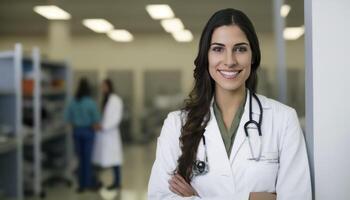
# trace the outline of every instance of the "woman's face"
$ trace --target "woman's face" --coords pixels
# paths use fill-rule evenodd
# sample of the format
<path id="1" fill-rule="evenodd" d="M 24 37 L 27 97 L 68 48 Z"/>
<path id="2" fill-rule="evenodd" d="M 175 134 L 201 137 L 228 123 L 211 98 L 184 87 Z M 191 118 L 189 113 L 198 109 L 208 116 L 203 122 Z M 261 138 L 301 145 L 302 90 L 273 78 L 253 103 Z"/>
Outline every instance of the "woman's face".
<path id="1" fill-rule="evenodd" d="M 249 42 L 244 32 L 236 25 L 229 25 L 227 26 L 222 26 L 215 29 L 212 35 L 211 42 L 208 54 L 209 67 L 209 71 L 210 75 L 215 82 L 215 87 L 217 91 L 228 91 L 233 92 L 238 91 L 245 88 L 245 82 L 248 78 L 250 74 L 251 68 L 252 52 L 250 47 Z"/>
<path id="2" fill-rule="evenodd" d="M 102 92 L 103 94 L 107 94 L 108 92 L 108 87 L 106 83 L 104 82 L 103 81 L 101 88 L 102 86 L 101 90 L 102 88 Z"/>

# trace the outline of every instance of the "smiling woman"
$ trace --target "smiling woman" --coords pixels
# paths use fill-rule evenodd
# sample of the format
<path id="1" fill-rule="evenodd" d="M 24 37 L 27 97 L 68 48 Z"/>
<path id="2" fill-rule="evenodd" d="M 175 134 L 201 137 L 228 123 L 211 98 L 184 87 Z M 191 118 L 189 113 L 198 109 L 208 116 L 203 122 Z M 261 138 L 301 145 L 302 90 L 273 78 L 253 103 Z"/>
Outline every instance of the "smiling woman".
<path id="1" fill-rule="evenodd" d="M 209 65 L 209 71 L 210 75 L 217 84 L 215 86 L 215 90 L 219 92 L 218 90 L 237 90 L 241 91 L 245 89 L 245 82 L 249 76 L 251 70 L 251 66 L 252 52 L 249 45 L 249 42 L 245 35 L 237 25 L 230 25 L 226 26 L 223 26 L 216 29 L 213 34 L 211 44 L 208 55 Z"/>
<path id="2" fill-rule="evenodd" d="M 209 20 L 202 33 L 199 46 L 199 51 L 195 63 L 194 77 L 195 81 L 194 87 L 182 110 L 170 113 L 164 123 L 157 145 L 157 152 L 149 183 L 148 195 L 150 200 L 179 199 L 228 199 L 251 200 L 265 198 L 284 200 L 294 200 L 298 199 L 311 200 L 311 189 L 309 168 L 304 138 L 294 109 L 261 95 L 256 95 L 257 75 L 257 70 L 260 64 L 260 51 L 258 39 L 252 23 L 244 13 L 235 9 L 224 9 L 215 13 Z"/>

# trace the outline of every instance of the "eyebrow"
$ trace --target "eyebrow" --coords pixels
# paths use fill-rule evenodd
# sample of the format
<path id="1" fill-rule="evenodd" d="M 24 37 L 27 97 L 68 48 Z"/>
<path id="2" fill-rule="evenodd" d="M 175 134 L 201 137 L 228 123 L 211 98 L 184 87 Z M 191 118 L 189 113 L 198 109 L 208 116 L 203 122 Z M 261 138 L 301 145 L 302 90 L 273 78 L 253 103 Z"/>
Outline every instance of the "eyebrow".
<path id="1" fill-rule="evenodd" d="M 242 43 L 238 43 L 234 45 L 235 47 L 238 46 L 244 45 L 248 45 L 248 43 L 244 42 L 240 42 Z M 211 43 L 211 45 L 209 46 L 216 45 L 221 46 L 225 46 L 225 45 L 221 43 L 218 43 L 214 42 L 216 43 Z"/>

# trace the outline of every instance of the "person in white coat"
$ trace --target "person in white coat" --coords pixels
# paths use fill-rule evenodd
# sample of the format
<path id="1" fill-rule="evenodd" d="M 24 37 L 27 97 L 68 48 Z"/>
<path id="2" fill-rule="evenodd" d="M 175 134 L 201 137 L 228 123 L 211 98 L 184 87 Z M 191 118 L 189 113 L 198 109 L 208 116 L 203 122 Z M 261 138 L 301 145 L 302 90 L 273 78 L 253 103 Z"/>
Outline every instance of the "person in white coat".
<path id="1" fill-rule="evenodd" d="M 113 85 L 110 79 L 103 80 L 102 87 L 103 96 L 102 103 L 102 119 L 100 129 L 96 135 L 95 142 L 95 146 L 93 154 L 93 163 L 98 166 L 104 168 L 113 168 L 114 176 L 114 180 L 113 184 L 107 187 L 107 190 L 111 190 L 111 191 L 120 189 L 121 183 L 121 166 L 123 162 L 123 157 L 122 144 L 120 132 L 119 127 L 122 117 L 123 109 L 123 105 L 122 101 L 120 97 L 114 93 Z M 104 196 L 103 194 L 107 194 L 107 191 L 103 189 L 101 194 Z"/>
<path id="2" fill-rule="evenodd" d="M 152 168 L 148 190 L 148 200 L 187 199 L 228 200 L 239 200 L 258 199 L 265 195 L 272 199 L 283 200 L 312 200 L 309 166 L 305 142 L 295 109 L 263 96 L 255 94 L 257 83 L 257 70 L 260 64 L 260 51 L 258 39 L 252 23 L 243 12 L 235 9 L 224 9 L 216 12 L 208 21 L 201 35 L 198 54 L 195 60 L 194 76 L 195 80 L 194 87 L 181 110 L 170 113 L 164 122 L 157 144 L 156 158 Z"/>

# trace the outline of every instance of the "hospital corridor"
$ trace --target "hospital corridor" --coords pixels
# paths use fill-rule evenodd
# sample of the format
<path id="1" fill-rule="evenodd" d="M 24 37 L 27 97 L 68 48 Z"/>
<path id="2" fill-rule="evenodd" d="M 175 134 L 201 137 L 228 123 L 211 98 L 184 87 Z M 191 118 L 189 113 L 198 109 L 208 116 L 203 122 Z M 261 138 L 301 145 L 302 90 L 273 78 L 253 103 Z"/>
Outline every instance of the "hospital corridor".
<path id="1" fill-rule="evenodd" d="M 0 0 L 0 200 L 306 200 L 350 200 L 350 163 L 348 154 L 350 145 L 349 107 L 350 97 L 349 73 L 350 31 L 350 0 L 114 0 Z"/>

